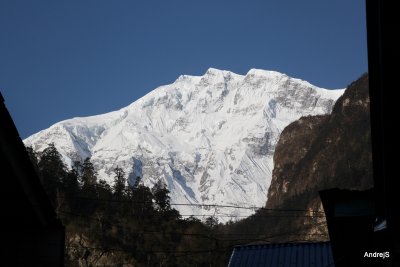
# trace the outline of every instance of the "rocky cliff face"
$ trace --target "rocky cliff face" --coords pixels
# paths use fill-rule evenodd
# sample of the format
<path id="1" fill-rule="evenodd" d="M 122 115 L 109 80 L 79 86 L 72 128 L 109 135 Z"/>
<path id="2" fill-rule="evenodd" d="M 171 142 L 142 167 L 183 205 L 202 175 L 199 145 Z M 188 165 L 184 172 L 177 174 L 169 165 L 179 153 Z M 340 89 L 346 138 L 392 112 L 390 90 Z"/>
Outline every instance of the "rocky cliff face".
<path id="1" fill-rule="evenodd" d="M 311 116 L 303 117 L 287 126 L 281 133 L 274 155 L 274 166 L 271 183 L 268 193 L 267 208 L 278 209 L 300 209 L 310 211 L 303 215 L 316 215 L 310 210 L 323 211 L 318 192 L 320 190 L 331 188 L 362 190 L 373 187 L 370 118 L 370 105 L 368 87 L 368 75 L 365 74 L 355 82 L 352 83 L 336 103 L 330 115 Z M 294 229 L 303 226 L 310 234 L 307 239 L 323 239 L 327 236 L 317 235 L 326 233 L 326 227 L 323 217 L 314 217 L 317 219 L 309 219 L 313 217 L 297 217 L 288 224 L 275 223 L 275 228 L 281 225 Z M 287 219 L 279 219 L 283 221 Z"/>

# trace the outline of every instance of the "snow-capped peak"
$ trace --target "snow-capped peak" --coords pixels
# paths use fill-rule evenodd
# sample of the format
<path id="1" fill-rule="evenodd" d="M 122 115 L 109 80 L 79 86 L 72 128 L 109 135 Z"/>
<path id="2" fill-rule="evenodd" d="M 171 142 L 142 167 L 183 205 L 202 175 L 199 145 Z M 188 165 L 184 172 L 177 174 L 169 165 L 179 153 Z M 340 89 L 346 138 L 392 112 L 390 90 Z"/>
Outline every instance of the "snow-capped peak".
<path id="1" fill-rule="evenodd" d="M 292 78 L 279 72 L 251 69 L 245 76 L 228 71 L 209 68 L 203 76 L 181 75 L 174 83 L 157 88 L 128 106 L 112 112 L 95 116 L 69 119 L 58 123 L 24 140 L 25 144 L 32 146 L 37 152 L 42 150 L 53 141 L 67 164 L 78 158 L 90 157 L 98 171 L 99 177 L 111 182 L 113 169 L 117 166 L 122 167 L 127 174 L 130 183 L 134 183 L 137 176 L 141 176 L 143 184 L 151 186 L 160 178 L 166 184 L 171 192 L 171 203 L 244 205 L 262 206 L 266 201 L 273 165 L 273 153 L 280 133 L 286 125 L 302 116 L 321 114 L 330 112 L 336 99 L 342 94 L 344 90 L 329 90 L 318 88 L 304 81 Z M 220 217 L 220 221 L 228 221 L 231 217 L 249 215 L 252 211 L 245 209 L 203 209 L 198 206 L 176 206 L 182 214 L 199 214 L 210 215 L 224 213 L 228 217 Z"/>

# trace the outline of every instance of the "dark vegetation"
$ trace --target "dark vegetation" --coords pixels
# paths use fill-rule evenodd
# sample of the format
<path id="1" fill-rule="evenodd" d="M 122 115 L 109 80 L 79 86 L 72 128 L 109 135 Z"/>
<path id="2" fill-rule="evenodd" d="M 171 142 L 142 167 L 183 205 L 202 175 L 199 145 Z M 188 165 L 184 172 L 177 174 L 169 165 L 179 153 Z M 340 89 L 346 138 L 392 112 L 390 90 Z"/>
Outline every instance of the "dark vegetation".
<path id="1" fill-rule="evenodd" d="M 169 192 L 160 181 L 151 189 L 142 185 L 128 186 L 126 180 L 124 171 L 118 167 L 114 169 L 114 182 L 111 187 L 106 181 L 97 179 L 96 172 L 89 158 L 81 162 L 75 162 L 71 171 L 66 168 L 54 144 L 50 144 L 42 153 L 36 154 L 29 146 L 27 149 L 41 179 L 44 187 L 59 217 L 66 227 L 66 251 L 65 262 L 66 266 L 223 266 L 227 264 L 226 260 L 231 251 L 231 243 L 219 243 L 216 234 L 222 226 L 218 223 L 216 218 L 207 218 L 204 223 L 193 217 L 182 219 L 178 211 L 170 206 Z"/>
<path id="2" fill-rule="evenodd" d="M 61 156 L 52 143 L 42 153 L 35 153 L 29 146 L 27 149 L 57 214 L 66 227 L 65 266 L 227 266 L 234 245 L 274 241 L 289 237 L 304 240 L 303 229 L 288 228 L 280 233 L 274 232 L 267 226 L 282 216 L 288 224 L 294 217 L 302 216 L 302 211 L 292 210 L 274 210 L 260 209 L 251 217 L 239 222 L 223 224 L 218 223 L 218 215 L 200 220 L 194 216 L 183 218 L 170 202 L 169 192 L 160 181 L 151 189 L 138 183 L 132 187 L 127 185 L 124 171 L 120 167 L 115 168 L 113 174 L 114 182 L 112 186 L 103 180 L 98 180 L 95 169 L 89 158 L 81 162 L 75 162 L 72 169 L 68 170 L 62 161 Z M 316 217 L 308 216 L 308 220 Z"/>

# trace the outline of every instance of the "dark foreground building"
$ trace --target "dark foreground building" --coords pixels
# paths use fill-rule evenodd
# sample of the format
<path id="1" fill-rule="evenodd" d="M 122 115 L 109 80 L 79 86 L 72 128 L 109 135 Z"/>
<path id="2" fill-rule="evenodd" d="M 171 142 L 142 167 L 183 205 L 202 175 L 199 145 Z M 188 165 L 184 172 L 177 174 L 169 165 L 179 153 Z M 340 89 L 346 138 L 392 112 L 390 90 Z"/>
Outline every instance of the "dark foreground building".
<path id="1" fill-rule="evenodd" d="M 385 221 L 376 221 L 374 194 L 374 189 L 359 191 L 345 190 L 336 188 L 327 190 L 320 191 L 320 197 L 324 207 L 333 254 L 336 267 L 357 266 L 390 266 L 390 248 L 389 244 L 387 243 L 388 235 Z"/>
<path id="2" fill-rule="evenodd" d="M 273 267 L 290 267 L 295 266 L 302 267 L 300 266 L 309 267 L 319 267 L 334 266 L 334 264 L 330 244 L 329 242 L 316 242 L 314 243 L 306 242 L 300 243 L 292 243 L 270 244 L 236 246 L 233 251 L 228 267 L 266 267 L 264 266 Z"/>
<path id="3" fill-rule="evenodd" d="M 0 187 L 1 207 L 1 225 L 2 256 L 0 265 L 5 266 L 63 266 L 65 229 L 61 222 L 57 218 L 52 206 L 43 188 L 31 162 L 16 128 L 0 94 L 0 175 L 1 183 Z"/>

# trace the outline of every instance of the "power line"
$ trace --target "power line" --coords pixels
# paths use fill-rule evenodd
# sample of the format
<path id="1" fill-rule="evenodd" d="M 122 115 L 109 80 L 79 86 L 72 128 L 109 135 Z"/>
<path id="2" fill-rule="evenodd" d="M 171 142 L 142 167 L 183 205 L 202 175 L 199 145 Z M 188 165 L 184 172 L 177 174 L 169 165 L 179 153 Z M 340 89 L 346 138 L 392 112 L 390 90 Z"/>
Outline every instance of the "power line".
<path id="1" fill-rule="evenodd" d="M 203 218 L 234 218 L 232 219 L 239 218 L 292 218 L 325 218 L 325 216 L 323 215 L 313 215 L 291 214 L 285 214 L 281 215 L 271 214 L 255 214 L 247 216 L 245 215 L 235 215 L 227 214 L 216 213 L 212 214 L 179 214 L 179 217 L 183 217 L 186 219 L 198 217 Z M 136 218 L 140 216 L 140 210 L 138 214 L 125 214 L 122 216 Z M 156 217 L 160 215 L 155 213 L 150 213 L 146 215 L 149 216 Z"/>
<path id="2" fill-rule="evenodd" d="M 81 248 L 87 249 L 107 251 L 112 251 L 129 252 L 136 251 L 134 252 L 151 253 L 207 253 L 215 251 L 216 250 L 185 250 L 181 251 L 177 250 L 137 250 L 136 248 L 128 249 L 115 248 L 107 247 L 98 247 L 82 246 L 70 245 L 65 246 L 68 248 L 78 248 L 83 249 Z"/>
<path id="3" fill-rule="evenodd" d="M 231 251 L 235 245 L 230 243 L 228 246 L 223 246 L 219 248 L 216 245 L 213 249 L 199 250 L 139 250 L 136 248 L 131 248 L 127 249 L 104 247 L 77 246 L 72 245 L 68 245 L 65 247 L 70 248 L 100 250 L 106 252 L 115 251 L 126 252 L 133 253 L 131 252 L 151 253 L 178 254 L 173 256 L 175 257 L 184 256 L 188 256 L 196 254 L 209 253 L 227 253 Z M 293 235 L 298 231 L 296 230 L 288 232 L 274 235 L 272 235 L 263 239 L 247 239 L 229 240 L 225 240 L 230 242 L 235 241 L 243 241 L 252 242 L 263 241 L 269 243 L 267 240 L 276 237 L 287 235 Z M 284 243 L 303 242 L 309 242 L 309 240 L 293 239 L 292 240 Z M 301 235 L 305 236 L 308 234 L 303 234 Z M 223 240 L 216 240 L 219 241 L 225 241 Z"/>
<path id="4" fill-rule="evenodd" d="M 239 218 L 248 218 L 251 216 L 253 216 L 259 218 L 291 218 L 295 217 L 303 218 L 325 218 L 325 216 L 323 215 L 262 215 L 256 214 L 247 216 L 245 215 L 239 215 L 219 214 L 209 215 L 205 214 L 185 214 L 179 216 L 186 217 L 220 217 Z"/>
<path id="5" fill-rule="evenodd" d="M 318 211 L 299 209 L 275 209 L 262 207 L 252 206 L 244 206 L 228 205 L 208 204 L 198 204 L 174 203 L 169 204 L 172 206 L 194 206 L 207 207 L 226 208 L 248 209 L 255 210 L 275 211 L 278 212 L 308 212 L 323 213 L 325 212 Z"/>
<path id="6" fill-rule="evenodd" d="M 325 214 L 323 211 L 314 210 L 308 209 L 309 210 L 303 209 L 284 209 L 268 208 L 257 206 L 246 206 L 230 205 L 208 204 L 185 203 L 169 203 L 170 206 L 190 206 L 214 208 L 232 208 L 239 209 L 260 210 L 278 212 L 305 212 Z M 61 199 L 75 198 L 91 200 L 105 202 L 121 203 L 140 204 L 155 204 L 152 202 L 148 201 L 126 200 L 109 199 L 103 198 L 92 198 L 80 196 L 68 197 L 60 196 L 55 197 Z"/>
<path id="7" fill-rule="evenodd" d="M 143 230 L 137 231 L 134 233 L 139 235 L 150 234 L 158 234 L 184 236 L 196 237 L 208 239 L 216 241 L 224 242 L 243 241 L 253 241 L 251 242 L 260 241 L 265 241 L 268 239 L 280 236 L 290 235 L 307 236 L 326 236 L 326 234 L 297 234 L 297 232 L 305 230 L 300 228 L 293 231 L 287 232 L 282 234 L 278 234 L 270 236 L 264 236 L 261 234 L 241 234 L 246 235 L 260 236 L 262 238 L 255 238 L 257 239 L 252 238 L 230 239 L 221 239 L 216 237 L 209 234 L 193 233 L 173 232 L 169 232 L 157 230 Z M 59 212 L 62 213 L 74 216 L 83 217 L 94 221 L 99 222 L 99 219 L 91 216 L 84 215 L 63 211 Z M 111 226 L 126 228 L 123 225 L 114 223 L 106 222 L 103 221 L 102 223 Z M 218 236 L 234 236 L 237 234 L 232 234 L 228 235 L 224 234 L 218 234 Z M 316 226 L 323 224 L 323 222 L 313 225 Z M 122 221 L 117 221 L 120 223 Z"/>
<path id="8" fill-rule="evenodd" d="M 131 229 L 134 235 L 132 237 L 134 240 L 136 235 L 155 234 L 163 234 L 158 238 L 165 238 L 169 235 L 173 236 L 177 235 L 181 237 L 187 236 L 197 238 L 202 238 L 210 240 L 209 243 L 203 244 L 206 249 L 186 249 L 182 250 L 174 246 L 170 249 L 158 248 L 160 249 L 142 249 L 135 246 L 131 247 L 123 244 L 116 244 L 117 247 L 104 246 L 74 245 L 67 245 L 66 249 L 74 249 L 99 250 L 104 253 L 115 252 L 117 251 L 127 253 L 142 253 L 146 255 L 153 254 L 158 258 L 157 254 L 161 254 L 168 261 L 174 258 L 187 257 L 204 254 L 218 254 L 227 256 L 232 252 L 235 245 L 253 243 L 255 242 L 270 243 L 275 239 L 283 236 L 292 237 L 300 237 L 287 242 L 311 241 L 306 239 L 306 237 L 318 236 L 323 237 L 327 237 L 327 234 L 315 234 L 299 233 L 299 231 L 307 231 L 311 228 L 311 224 L 307 227 L 300 227 L 291 231 L 284 232 L 277 234 L 267 235 L 250 233 L 246 234 L 242 233 L 238 234 L 197 233 L 171 232 L 159 230 L 145 230 L 135 231 Z M 74 213 L 61 211 L 61 212 L 77 216 L 81 216 L 99 222 L 99 219 L 91 216 L 82 215 Z M 125 228 L 124 225 L 106 222 L 102 223 L 118 227 Z M 248 238 L 235 238 L 235 236 L 242 236 L 247 234 Z M 313 225 L 315 227 L 324 224 L 322 221 Z M 223 238 L 226 236 L 232 238 Z M 78 250 L 77 253 L 82 254 Z M 89 237 L 90 239 L 90 235 L 88 231 Z M 213 259 L 218 259 L 214 257 Z"/>

